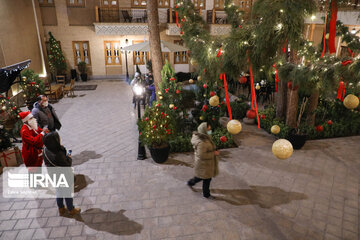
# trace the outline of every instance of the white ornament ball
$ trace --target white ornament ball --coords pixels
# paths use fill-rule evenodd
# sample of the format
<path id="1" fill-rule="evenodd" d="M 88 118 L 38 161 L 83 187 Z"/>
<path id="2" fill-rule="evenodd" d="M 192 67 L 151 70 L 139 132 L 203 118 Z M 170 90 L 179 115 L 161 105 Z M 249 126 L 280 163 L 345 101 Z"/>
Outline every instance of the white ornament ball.
<path id="1" fill-rule="evenodd" d="M 275 157 L 284 160 L 288 158 L 292 155 L 293 151 L 293 147 L 291 143 L 288 140 L 284 139 L 279 139 L 273 143 L 272 147 L 272 151 Z"/>
<path id="2" fill-rule="evenodd" d="M 279 126 L 277 125 L 273 125 L 271 128 L 271 133 L 275 134 L 275 135 L 281 132 L 279 131 L 281 130 Z"/>
<path id="3" fill-rule="evenodd" d="M 212 96 L 209 100 L 209 104 L 214 107 L 219 105 L 219 98 L 216 94 L 215 96 Z"/>
<path id="4" fill-rule="evenodd" d="M 158 91 L 158 95 L 161 95 L 162 94 L 161 91 Z"/>
<path id="5" fill-rule="evenodd" d="M 171 110 L 174 106 L 174 104 L 170 104 L 169 107 Z"/>
<path id="6" fill-rule="evenodd" d="M 242 127 L 241 123 L 237 120 L 230 120 L 227 125 L 227 129 L 229 133 L 235 135 L 241 132 L 242 128 Z"/>
<path id="7" fill-rule="evenodd" d="M 357 108 L 357 107 L 359 104 L 359 98 L 352 94 L 350 94 L 345 97 L 343 102 L 344 106 L 348 109 L 353 109 Z"/>
<path id="8" fill-rule="evenodd" d="M 159 99 L 162 100 L 163 98 L 163 96 L 160 96 Z"/>

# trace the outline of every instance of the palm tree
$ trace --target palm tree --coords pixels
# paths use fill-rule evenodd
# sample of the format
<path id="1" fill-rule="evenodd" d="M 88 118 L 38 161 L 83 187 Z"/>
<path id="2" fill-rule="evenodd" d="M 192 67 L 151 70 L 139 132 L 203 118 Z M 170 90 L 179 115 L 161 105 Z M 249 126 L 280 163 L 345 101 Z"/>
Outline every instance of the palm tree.
<path id="1" fill-rule="evenodd" d="M 149 37 L 150 45 L 150 50 L 152 65 L 154 80 L 156 88 L 158 89 L 158 85 L 161 81 L 161 72 L 163 64 L 162 61 L 162 57 L 160 39 L 159 23 L 158 10 L 158 0 L 148 0 L 147 3 L 147 7 L 148 23 L 150 38 Z"/>

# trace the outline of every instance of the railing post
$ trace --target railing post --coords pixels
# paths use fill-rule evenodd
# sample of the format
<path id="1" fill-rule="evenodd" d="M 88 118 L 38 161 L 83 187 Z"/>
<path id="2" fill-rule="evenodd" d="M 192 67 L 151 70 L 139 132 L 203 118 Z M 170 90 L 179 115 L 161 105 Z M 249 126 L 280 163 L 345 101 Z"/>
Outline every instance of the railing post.
<path id="1" fill-rule="evenodd" d="M 215 8 L 213 8 L 212 11 L 212 24 L 215 24 Z"/>
<path id="2" fill-rule="evenodd" d="M 97 6 L 95 6 L 95 12 L 96 22 L 99 22 L 99 7 Z"/>
<path id="3" fill-rule="evenodd" d="M 169 15 L 170 21 L 170 23 L 173 23 L 173 11 L 171 7 L 170 10 Z"/>

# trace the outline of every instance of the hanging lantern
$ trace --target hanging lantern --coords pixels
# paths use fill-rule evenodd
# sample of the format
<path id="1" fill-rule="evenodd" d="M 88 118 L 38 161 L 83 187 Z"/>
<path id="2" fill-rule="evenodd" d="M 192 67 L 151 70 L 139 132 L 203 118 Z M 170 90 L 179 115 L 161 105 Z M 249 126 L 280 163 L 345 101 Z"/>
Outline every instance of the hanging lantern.
<path id="1" fill-rule="evenodd" d="M 247 111 L 246 115 L 248 119 L 255 119 L 256 115 L 256 111 L 252 109 L 251 109 Z"/>
<path id="2" fill-rule="evenodd" d="M 213 107 L 217 106 L 218 104 L 219 106 L 219 97 L 215 95 L 216 96 L 212 96 L 209 101 L 209 104 Z"/>
<path id="3" fill-rule="evenodd" d="M 227 125 L 227 129 L 229 133 L 235 135 L 241 132 L 242 128 L 242 127 L 241 123 L 237 120 L 230 120 Z"/>
<path id="4" fill-rule="evenodd" d="M 279 131 L 281 130 L 279 126 L 277 125 L 273 125 L 271 128 L 271 133 L 275 134 L 275 135 L 281 132 Z"/>
<path id="5" fill-rule="evenodd" d="M 345 97 L 343 102 L 344 106 L 348 109 L 353 109 L 357 108 L 357 107 L 359 104 L 359 98 L 352 94 L 350 94 Z"/>
<path id="6" fill-rule="evenodd" d="M 288 140 L 284 139 L 278 139 L 280 140 L 275 141 L 272 146 L 272 151 L 275 157 L 284 160 L 288 158 L 292 155 L 293 151 L 293 147 L 291 143 Z"/>

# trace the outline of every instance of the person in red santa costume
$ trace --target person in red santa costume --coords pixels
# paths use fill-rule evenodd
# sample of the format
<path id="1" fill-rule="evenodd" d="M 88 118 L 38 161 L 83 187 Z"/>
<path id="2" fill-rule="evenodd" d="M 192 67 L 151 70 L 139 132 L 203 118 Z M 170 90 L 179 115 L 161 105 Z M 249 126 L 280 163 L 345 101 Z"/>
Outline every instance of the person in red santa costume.
<path id="1" fill-rule="evenodd" d="M 19 115 L 23 122 L 24 123 L 21 129 L 20 133 L 22 140 L 23 145 L 22 146 L 22 154 L 23 160 L 27 168 L 28 167 L 41 167 L 43 162 L 42 151 L 43 143 L 42 139 L 44 135 L 48 130 L 39 128 L 36 120 L 30 112 L 31 111 L 21 112 L 20 111 Z"/>

